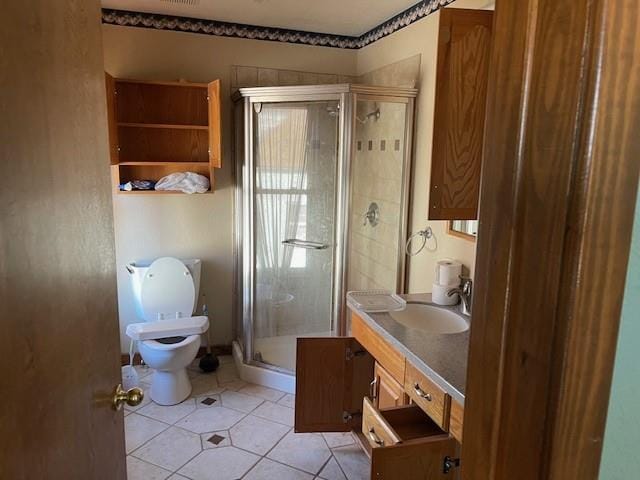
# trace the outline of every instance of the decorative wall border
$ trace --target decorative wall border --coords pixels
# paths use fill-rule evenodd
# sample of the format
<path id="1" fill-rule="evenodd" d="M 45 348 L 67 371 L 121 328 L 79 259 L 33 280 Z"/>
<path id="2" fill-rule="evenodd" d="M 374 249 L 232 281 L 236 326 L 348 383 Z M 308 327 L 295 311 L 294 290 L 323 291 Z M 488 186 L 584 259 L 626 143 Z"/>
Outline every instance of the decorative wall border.
<path id="1" fill-rule="evenodd" d="M 348 36 L 242 24 L 177 16 L 110 9 L 102 9 L 102 22 L 106 24 L 185 32 L 230 37 L 280 42 L 347 49 L 360 49 L 415 22 L 455 0 L 423 0 L 363 34 L 359 36 Z"/>

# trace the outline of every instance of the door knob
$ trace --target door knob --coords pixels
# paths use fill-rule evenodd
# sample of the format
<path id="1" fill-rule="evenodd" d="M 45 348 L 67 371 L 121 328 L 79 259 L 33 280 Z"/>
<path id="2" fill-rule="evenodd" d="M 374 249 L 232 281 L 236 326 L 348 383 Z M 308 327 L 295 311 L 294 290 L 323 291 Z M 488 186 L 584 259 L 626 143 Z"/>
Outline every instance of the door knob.
<path id="1" fill-rule="evenodd" d="M 121 384 L 118 384 L 115 389 L 113 396 L 112 405 L 115 410 L 120 410 L 125 402 L 126 404 L 133 407 L 139 405 L 143 401 L 144 397 L 144 393 L 142 389 L 135 387 L 128 390 L 124 390 Z"/>

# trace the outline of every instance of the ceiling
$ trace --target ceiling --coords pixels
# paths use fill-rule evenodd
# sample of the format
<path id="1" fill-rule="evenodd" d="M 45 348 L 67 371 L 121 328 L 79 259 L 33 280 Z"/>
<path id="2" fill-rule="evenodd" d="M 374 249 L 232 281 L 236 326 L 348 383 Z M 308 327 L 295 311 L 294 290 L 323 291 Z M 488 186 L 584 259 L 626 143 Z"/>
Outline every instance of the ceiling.
<path id="1" fill-rule="evenodd" d="M 259 0 L 102 0 L 102 6 L 106 8 L 189 17 L 252 25 L 284 28 L 295 30 L 353 36 L 359 36 L 415 4 L 418 0 Z"/>

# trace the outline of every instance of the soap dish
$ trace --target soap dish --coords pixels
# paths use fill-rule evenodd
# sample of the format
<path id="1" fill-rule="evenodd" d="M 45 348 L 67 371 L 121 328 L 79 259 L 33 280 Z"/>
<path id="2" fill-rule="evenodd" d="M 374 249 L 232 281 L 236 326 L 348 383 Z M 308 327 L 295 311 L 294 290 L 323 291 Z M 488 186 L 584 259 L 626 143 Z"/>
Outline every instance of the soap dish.
<path id="1" fill-rule="evenodd" d="M 367 291 L 351 291 L 346 294 L 348 304 L 353 307 L 361 311 L 369 313 L 378 313 L 401 310 L 406 307 L 406 301 L 396 294 L 385 290 L 369 290 Z"/>

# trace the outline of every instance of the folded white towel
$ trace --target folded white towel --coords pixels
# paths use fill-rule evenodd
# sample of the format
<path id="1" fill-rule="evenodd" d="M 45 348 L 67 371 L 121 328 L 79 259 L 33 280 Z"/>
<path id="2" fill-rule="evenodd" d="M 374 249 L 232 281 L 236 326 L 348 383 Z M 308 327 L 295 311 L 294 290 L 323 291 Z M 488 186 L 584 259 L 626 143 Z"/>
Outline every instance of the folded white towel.
<path id="1" fill-rule="evenodd" d="M 192 172 L 176 172 L 168 175 L 160 179 L 155 186 L 155 190 L 174 191 L 181 191 L 188 194 L 197 193 L 204 193 L 208 191 L 210 187 L 210 182 L 206 177 Z"/>

